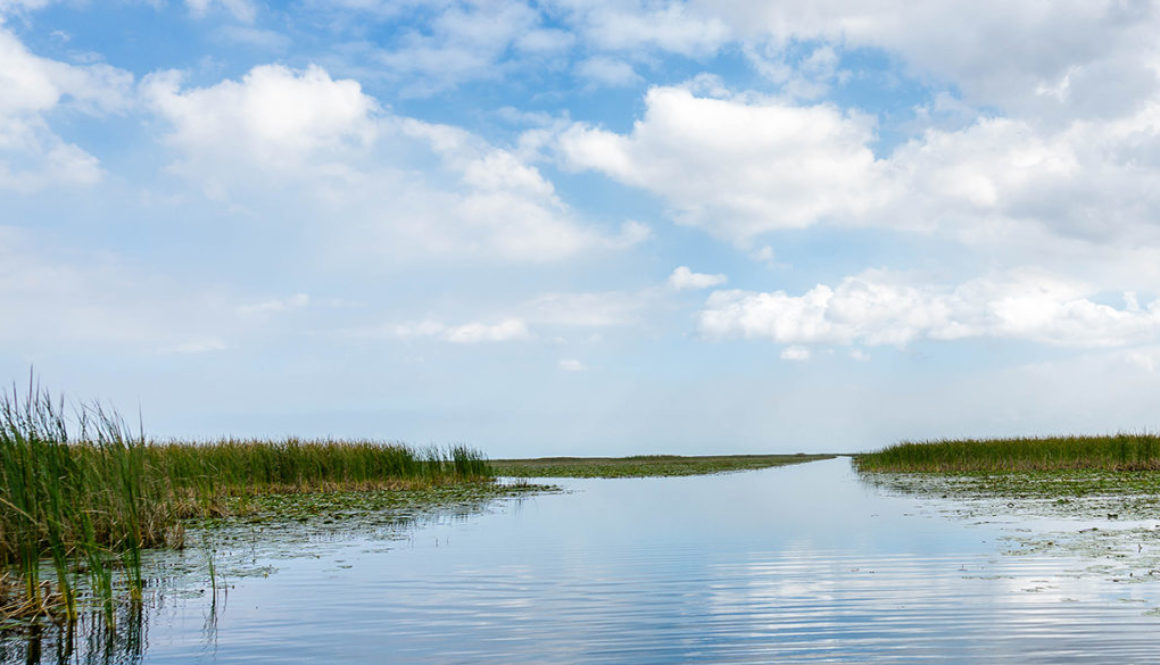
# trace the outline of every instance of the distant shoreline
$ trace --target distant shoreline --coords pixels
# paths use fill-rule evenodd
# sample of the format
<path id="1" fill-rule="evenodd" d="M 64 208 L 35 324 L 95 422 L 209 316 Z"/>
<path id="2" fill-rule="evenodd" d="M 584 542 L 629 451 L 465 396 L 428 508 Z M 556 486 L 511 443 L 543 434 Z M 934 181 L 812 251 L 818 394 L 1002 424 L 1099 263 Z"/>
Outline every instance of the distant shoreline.
<path id="1" fill-rule="evenodd" d="M 547 478 L 556 477 L 590 478 L 650 477 L 699 475 L 766 468 L 835 458 L 835 454 L 798 454 L 685 456 L 671 455 L 646 455 L 623 457 L 551 457 L 520 459 L 504 459 L 488 460 L 493 472 L 500 476 Z"/>

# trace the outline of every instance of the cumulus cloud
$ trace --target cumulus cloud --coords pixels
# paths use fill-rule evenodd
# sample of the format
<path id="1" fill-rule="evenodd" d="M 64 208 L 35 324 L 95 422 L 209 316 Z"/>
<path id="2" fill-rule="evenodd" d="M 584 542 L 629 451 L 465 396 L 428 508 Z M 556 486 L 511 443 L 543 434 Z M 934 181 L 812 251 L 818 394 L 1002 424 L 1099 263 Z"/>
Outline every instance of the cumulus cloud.
<path id="1" fill-rule="evenodd" d="M 1091 287 L 1048 275 L 1019 271 L 967 281 L 953 288 L 908 284 L 901 276 L 883 272 L 870 272 L 843 280 L 838 286 L 819 285 L 796 297 L 783 291 L 763 293 L 735 290 L 712 293 L 699 317 L 699 331 L 707 339 L 747 338 L 795 345 L 828 344 L 832 345 L 903 346 L 917 339 L 949 340 L 982 337 L 1017 339 L 1058 346 L 1081 347 L 1112 347 L 1155 341 L 1160 334 L 1160 299 L 1143 308 L 1133 307 L 1131 298 L 1123 309 L 1096 302 Z"/>
<path id="2" fill-rule="evenodd" d="M 381 20 L 395 20 L 405 15 L 414 27 L 401 33 L 391 46 L 373 54 L 381 71 L 401 81 L 406 90 L 426 95 L 471 80 L 496 78 L 541 61 L 544 54 L 581 50 L 588 57 L 641 61 L 665 52 L 701 58 L 733 47 L 746 55 L 756 70 L 782 86 L 791 97 L 813 98 L 841 76 L 837 61 L 844 52 L 879 50 L 900 63 L 912 77 L 941 88 L 961 91 L 969 105 L 1044 119 L 1115 116 L 1140 104 L 1157 91 L 1156 40 L 1160 17 L 1154 3 L 1113 0 L 1066 0 L 1043 5 L 989 0 L 971 3 L 937 0 L 916 7 L 904 0 L 822 0 L 806 3 L 772 3 L 761 0 L 684 1 L 676 0 L 578 0 L 415 3 L 361 0 L 311 1 L 314 10 L 336 12 L 335 23 L 351 21 L 341 13 L 357 11 Z M 217 0 L 218 4 L 242 7 L 234 13 L 245 16 L 245 0 Z M 802 45 L 817 45 L 806 58 L 790 57 Z M 207 8 L 214 0 L 187 0 L 193 6 Z"/>
<path id="3" fill-rule="evenodd" d="M 783 100 L 715 92 L 699 95 L 690 87 L 652 88 L 645 97 L 645 113 L 626 134 L 578 123 L 559 134 L 557 148 L 565 166 L 599 171 L 620 182 L 655 193 L 667 203 L 676 222 L 696 226 L 747 249 L 764 233 L 819 225 L 876 227 L 936 233 L 974 244 L 1043 246 L 1045 239 L 1132 247 L 1160 239 L 1160 111 L 1160 98 L 1113 122 L 1077 121 L 1062 127 L 1046 127 L 1011 118 L 982 118 L 954 131 L 931 129 L 897 147 L 890 155 L 876 159 L 870 147 L 875 135 L 872 120 L 827 104 L 801 105 Z"/>
<path id="4" fill-rule="evenodd" d="M 79 146 L 64 140 L 54 131 L 46 115 L 62 106 L 91 116 L 122 112 L 130 106 L 133 75 L 104 64 L 77 66 L 33 55 L 16 36 L 3 28 L 0 21 L 0 90 L 4 91 L 0 98 L 0 188 L 28 192 L 64 184 L 90 185 L 101 179 L 102 171 L 98 159 Z"/>
<path id="5" fill-rule="evenodd" d="M 1113 0 L 1066 0 L 1045 5 L 987 0 L 971 3 L 937 0 L 916 6 L 903 0 L 876 0 L 869 2 L 832 0 L 804 3 L 772 3 L 755 0 L 728 0 L 704 5 L 743 39 L 756 43 L 770 42 L 776 47 L 796 43 L 819 41 L 852 49 L 870 47 L 898 55 L 915 76 L 937 79 L 962 91 L 973 105 L 997 106 L 1009 113 L 1088 115 L 1120 112 L 1147 98 L 1156 90 L 1156 72 L 1146 58 L 1157 54 L 1158 9 L 1152 2 L 1126 3 Z"/>
<path id="6" fill-rule="evenodd" d="M 298 72 L 279 65 L 266 65 L 253 68 L 239 81 L 227 80 L 208 88 L 181 90 L 181 73 L 172 71 L 151 75 L 142 84 L 144 96 L 153 109 L 169 121 L 175 129 L 166 139 L 194 159 L 245 155 L 269 168 L 286 168 L 323 153 L 366 144 L 373 140 L 375 133 L 374 114 L 378 103 L 362 92 L 360 84 L 352 80 L 334 80 L 317 65 Z"/>
<path id="7" fill-rule="evenodd" d="M 334 79 L 317 65 L 298 70 L 269 64 L 254 68 L 238 81 L 228 80 L 206 88 L 183 88 L 181 74 L 169 71 L 147 77 L 141 88 L 152 109 L 173 127 L 165 139 L 178 156 L 171 170 L 200 182 L 209 198 L 274 210 L 293 218 L 307 210 L 318 218 L 344 219 L 348 247 L 335 251 L 381 259 L 381 255 L 476 255 L 528 261 L 554 261 L 588 250 L 621 250 L 647 239 L 650 230 L 639 222 L 627 221 L 614 233 L 587 227 L 557 194 L 551 182 L 514 151 L 495 146 L 462 129 L 395 115 L 384 109 L 352 79 Z"/>
<path id="8" fill-rule="evenodd" d="M 395 337 L 403 339 L 429 338 L 459 344 L 472 344 L 486 342 L 500 342 L 531 339 L 532 335 L 525 322 L 519 319 L 508 319 L 495 323 L 470 322 L 465 324 L 452 325 L 430 320 L 412 323 L 398 324 L 389 328 L 388 332 Z"/>
<path id="9" fill-rule="evenodd" d="M 802 107 L 772 99 L 726 99 L 698 96 L 685 87 L 654 87 L 645 96 L 645 116 L 625 135 L 578 123 L 559 136 L 559 148 L 566 165 L 576 169 L 596 169 L 620 181 L 660 195 L 672 209 L 676 220 L 743 244 L 768 230 L 806 227 L 823 219 L 855 217 L 882 203 L 888 183 L 882 168 L 867 145 L 873 136 L 873 119 L 825 104 Z"/>
<path id="10" fill-rule="evenodd" d="M 716 274 L 694 273 L 686 266 L 680 266 L 669 276 L 668 281 L 669 286 L 676 290 L 703 289 L 721 285 L 728 281 L 725 274 Z"/>

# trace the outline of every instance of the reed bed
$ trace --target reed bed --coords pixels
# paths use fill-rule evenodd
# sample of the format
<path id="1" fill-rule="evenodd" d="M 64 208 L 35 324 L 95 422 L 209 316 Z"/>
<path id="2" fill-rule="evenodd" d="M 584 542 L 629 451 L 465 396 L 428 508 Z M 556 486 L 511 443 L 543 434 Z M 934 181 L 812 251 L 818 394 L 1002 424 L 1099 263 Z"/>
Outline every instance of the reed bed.
<path id="1" fill-rule="evenodd" d="M 1160 436 L 1149 434 L 1117 434 L 1109 436 L 1068 436 L 992 439 L 943 440 L 922 442 L 902 442 L 876 452 L 857 456 L 856 463 L 860 470 L 874 472 L 996 473 L 1003 472 L 1040 472 L 1082 470 L 1125 471 L 1160 471 Z"/>
<path id="2" fill-rule="evenodd" d="M 0 618 L 47 616 L 58 621 L 76 620 L 78 588 L 114 616 L 113 597 L 140 599 L 143 585 L 140 559 L 143 548 L 183 546 L 183 519 L 227 514 L 230 497 L 286 492 L 381 489 L 411 489 L 492 479 L 491 467 L 480 453 L 464 446 L 418 450 L 395 443 L 287 440 L 280 441 L 226 440 L 205 443 L 153 442 L 130 430 L 116 412 L 96 404 L 79 405 L 68 414 L 65 402 L 31 382 L 26 396 L 19 397 L 16 390 L 0 395 L 0 576 Z M 43 577 L 45 568 L 55 571 L 51 585 Z"/>

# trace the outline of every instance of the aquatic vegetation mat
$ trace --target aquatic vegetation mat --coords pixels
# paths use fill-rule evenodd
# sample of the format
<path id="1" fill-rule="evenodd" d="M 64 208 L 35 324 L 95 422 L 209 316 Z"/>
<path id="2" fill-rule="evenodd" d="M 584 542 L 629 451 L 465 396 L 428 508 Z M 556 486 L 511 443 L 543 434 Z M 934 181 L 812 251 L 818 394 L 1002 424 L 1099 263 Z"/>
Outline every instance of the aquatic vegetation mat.
<path id="1" fill-rule="evenodd" d="M 980 524 L 1002 524 L 1008 533 L 1003 538 L 1006 554 L 1018 556 L 1037 555 L 1076 558 L 1078 574 L 1095 574 L 1119 583 L 1160 582 L 1160 471 L 1062 470 L 1056 471 L 954 474 L 940 473 L 860 473 L 863 480 L 886 491 L 927 498 L 937 511 Z"/>

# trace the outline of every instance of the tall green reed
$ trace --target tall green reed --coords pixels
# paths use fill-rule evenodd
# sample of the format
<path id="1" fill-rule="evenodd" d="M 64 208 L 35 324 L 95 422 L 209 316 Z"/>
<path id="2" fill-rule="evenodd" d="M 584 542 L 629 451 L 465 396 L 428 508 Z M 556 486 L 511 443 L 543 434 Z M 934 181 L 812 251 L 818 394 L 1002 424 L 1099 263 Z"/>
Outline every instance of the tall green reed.
<path id="1" fill-rule="evenodd" d="M 129 600 L 140 601 L 144 585 L 141 558 L 143 548 L 183 545 L 183 518 L 226 515 L 228 497 L 280 492 L 427 487 L 438 484 L 492 480 L 490 465 L 480 453 L 464 446 L 417 451 L 404 445 L 364 441 L 303 440 L 292 437 L 281 441 L 228 439 L 199 443 L 148 441 L 141 431 L 134 433 L 116 412 L 97 403 L 77 405 L 69 415 L 64 398 L 55 398 L 31 379 L 26 395 L 20 396 L 15 388 L 0 394 L 0 572 L 16 570 L 22 582 L 24 597 L 17 605 L 34 614 L 49 614 L 62 622 L 76 619 L 79 588 L 84 587 L 112 622 L 115 596 L 126 590 Z M 40 571 L 45 563 L 53 570 L 54 586 L 45 584 Z"/>
<path id="2" fill-rule="evenodd" d="M 15 388 L 0 395 L 0 566 L 17 570 L 24 582 L 26 605 L 35 614 L 52 614 L 65 621 L 75 619 L 78 576 L 71 562 L 83 558 L 90 588 L 104 605 L 111 605 L 113 589 L 112 560 L 120 558 L 132 597 L 140 598 L 139 550 L 148 543 L 142 534 L 141 523 L 145 513 L 166 510 L 140 470 L 140 457 L 145 444 L 143 437 L 133 435 L 116 415 L 97 404 L 80 405 L 71 419 L 66 413 L 63 397 L 56 400 L 31 379 L 26 396 L 20 398 Z M 53 587 L 41 583 L 41 563 L 46 557 L 55 571 L 55 603 L 43 596 Z M 69 425 L 79 429 L 80 437 L 73 439 Z"/>
<path id="3" fill-rule="evenodd" d="M 1063 436 L 993 439 L 944 440 L 923 442 L 903 442 L 856 458 L 860 469 L 866 471 L 986 472 L 1021 471 L 1057 471 L 1091 469 L 1114 471 L 1137 471 L 1160 470 L 1160 436 L 1152 434 L 1135 434 L 1121 433 L 1109 436 Z"/>

